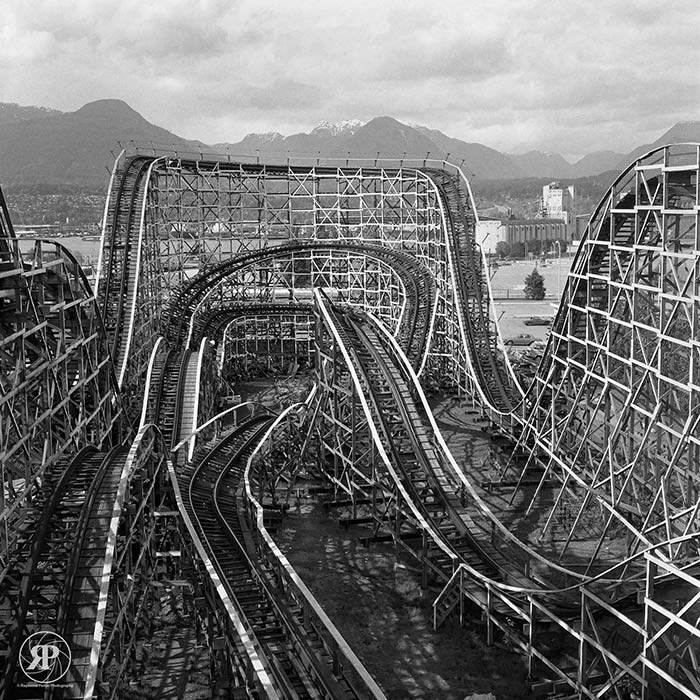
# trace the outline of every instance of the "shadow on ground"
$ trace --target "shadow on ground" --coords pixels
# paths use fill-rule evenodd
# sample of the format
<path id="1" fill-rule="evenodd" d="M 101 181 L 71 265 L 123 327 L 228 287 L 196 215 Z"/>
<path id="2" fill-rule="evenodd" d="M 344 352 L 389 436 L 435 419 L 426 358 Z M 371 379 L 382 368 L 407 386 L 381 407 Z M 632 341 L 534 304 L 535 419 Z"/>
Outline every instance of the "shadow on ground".
<path id="1" fill-rule="evenodd" d="M 421 597 L 419 574 L 398 565 L 393 545 L 375 544 L 368 549 L 357 541 L 357 536 L 368 533 L 359 527 L 347 529 L 339 527 L 336 520 L 326 517 L 320 506 L 309 506 L 289 515 L 275 537 L 294 567 L 359 657 L 390 698 L 439 698 L 460 700 L 473 693 L 493 693 L 498 700 L 520 700 L 529 697 L 524 659 L 500 645 L 485 646 L 483 628 L 478 621 L 478 613 L 460 629 L 457 621 L 449 620 L 437 633 L 432 630 L 432 603 L 435 593 Z"/>

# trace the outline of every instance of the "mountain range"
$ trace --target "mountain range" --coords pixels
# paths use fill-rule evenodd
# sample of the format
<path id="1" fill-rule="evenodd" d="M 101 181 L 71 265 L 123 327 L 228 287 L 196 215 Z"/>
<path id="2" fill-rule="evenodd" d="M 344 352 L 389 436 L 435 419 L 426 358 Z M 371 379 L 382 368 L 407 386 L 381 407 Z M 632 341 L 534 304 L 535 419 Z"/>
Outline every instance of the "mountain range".
<path id="1" fill-rule="evenodd" d="M 64 113 L 35 107 L 25 108 L 0 103 L 0 143 L 0 184 L 75 184 L 96 187 L 103 186 L 108 173 L 119 150 L 118 142 L 126 143 L 131 140 L 147 145 L 152 142 L 184 149 L 201 148 L 201 143 L 188 141 L 149 122 L 123 101 L 107 99 L 88 103 L 75 112 Z"/>
<path id="2" fill-rule="evenodd" d="M 633 159 L 658 146 L 667 143 L 687 141 L 700 141 L 700 121 L 679 122 L 652 143 L 637 147 L 630 153 L 603 151 L 590 153 L 572 164 L 559 154 L 532 151 L 522 154 L 507 154 L 478 143 L 472 143 L 448 136 L 439 130 L 404 124 L 390 117 L 376 117 L 366 123 L 346 122 L 335 125 L 323 123 L 307 134 L 301 133 L 285 137 L 276 132 L 249 134 L 239 142 L 215 144 L 215 149 L 233 154 L 314 154 L 345 156 L 349 153 L 353 155 L 375 157 L 378 152 L 387 156 L 411 156 L 423 158 L 429 152 L 431 157 L 442 157 L 449 155 L 453 162 L 465 161 L 465 166 L 472 176 L 482 179 L 509 179 L 553 177 L 570 179 L 594 176 L 610 170 L 623 170 Z"/>
<path id="3" fill-rule="evenodd" d="M 571 164 L 562 155 L 532 151 L 518 155 L 503 153 L 482 144 L 467 142 L 426 127 L 408 125 L 387 116 L 377 117 L 365 123 L 353 120 L 335 123 L 322 122 L 310 132 L 284 136 L 276 132 L 248 135 L 239 142 L 206 145 L 199 141 L 186 140 L 150 122 L 121 100 L 106 99 L 88 103 L 75 112 L 66 113 L 41 107 L 29 107 L 0 102 L 0 184 L 74 184 L 95 187 L 102 187 L 120 142 L 150 143 L 184 150 L 213 151 L 244 155 L 255 154 L 276 154 L 344 156 L 404 156 L 440 158 L 448 155 L 454 163 L 463 160 L 467 172 L 477 179 L 515 179 L 532 177 L 577 178 L 595 175 L 611 170 L 620 170 L 636 157 L 658 145 L 676 141 L 700 141 L 700 120 L 677 123 L 651 144 L 642 145 L 627 154 L 609 151 L 592 153 Z"/>

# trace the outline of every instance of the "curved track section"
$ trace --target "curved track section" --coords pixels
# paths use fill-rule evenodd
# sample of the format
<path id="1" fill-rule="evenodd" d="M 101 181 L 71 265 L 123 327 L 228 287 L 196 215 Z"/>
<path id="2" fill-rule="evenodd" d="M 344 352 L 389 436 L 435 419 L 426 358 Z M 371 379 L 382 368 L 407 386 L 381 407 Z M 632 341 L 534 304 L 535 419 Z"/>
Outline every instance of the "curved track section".
<path id="1" fill-rule="evenodd" d="M 9 648 L 0 682 L 0 697 L 43 697 L 43 690 L 21 688 L 25 680 L 17 666 L 20 646 L 31 633 L 42 631 L 55 631 L 69 642 L 73 659 L 65 680 L 70 686 L 71 696 L 81 697 L 85 685 L 99 599 L 98 577 L 101 573 L 109 530 L 108 523 L 126 453 L 125 449 L 115 449 L 106 455 L 91 448 L 83 448 L 63 471 L 55 484 L 50 480 L 51 493 L 33 527 L 28 560 L 19 586 L 17 606 L 12 623 L 6 622 L 5 629 L 10 631 Z"/>
<path id="2" fill-rule="evenodd" d="M 662 147 L 640 159 L 619 176 L 595 212 L 572 268 L 544 357 L 528 397 L 528 415 L 519 444 L 530 454 L 519 475 L 522 480 L 530 469 L 544 467 L 543 479 L 557 479 L 561 486 L 549 508 L 548 528 L 566 516 L 569 523 L 568 534 L 562 545 L 562 555 L 587 531 L 590 541 L 589 566 L 616 561 L 645 548 L 698 530 L 697 484 L 689 490 L 684 484 L 696 483 L 700 389 L 692 371 L 694 347 L 700 336 L 690 308 L 698 304 L 697 268 L 700 263 L 697 215 L 698 187 L 698 145 Z M 669 547 L 671 558 L 683 554 Z M 541 504 L 536 497 L 532 509 Z"/>
<path id="3" fill-rule="evenodd" d="M 485 266 L 474 236 L 475 215 L 467 183 L 445 165 L 366 165 L 280 166 L 163 160 L 160 175 L 177 183 L 174 202 L 145 201 L 155 157 L 130 157 L 115 175 L 106 214 L 100 298 L 111 351 L 103 351 L 99 325 L 74 260 L 41 242 L 26 267 L 17 255 L 4 207 L 0 207 L 2 284 L 2 398 L 4 490 L 10 501 L 0 515 L 10 567 L 2 571 L 9 651 L 0 688 L 6 697 L 15 680 L 18 645 L 35 623 L 64 631 L 80 649 L 86 630 L 66 624 L 84 604 L 78 594 L 91 576 L 90 542 L 100 545 L 101 495 L 112 499 L 114 456 L 86 448 L 69 464 L 60 459 L 80 441 L 106 440 L 120 419 L 109 354 L 119 363 L 121 383 L 128 361 L 141 371 L 160 322 L 174 350 L 154 354 L 144 418 L 162 421 L 167 446 L 176 443 L 182 428 L 186 380 L 200 371 L 196 353 L 181 349 L 204 333 L 201 323 L 224 324 L 212 311 L 237 280 L 254 278 L 266 300 L 299 287 L 302 302 L 310 293 L 307 259 L 359 256 L 384 275 L 383 288 L 400 289 L 401 311 L 387 305 L 409 368 L 430 364 L 430 381 L 464 388 L 504 430 L 520 440 L 512 462 L 499 474 L 530 498 L 527 515 L 537 514 L 538 538 L 551 535 L 556 525 L 567 534 L 558 542 L 562 563 L 570 550 L 587 566 L 568 587 L 511 564 L 517 559 L 489 540 L 480 514 L 449 458 L 435 446 L 428 409 L 415 398 L 406 370 L 373 324 L 319 303 L 338 349 L 321 359 L 335 371 L 341 414 L 323 416 L 335 464 L 345 459 L 348 494 L 355 476 L 367 478 L 351 461 L 379 453 L 383 489 L 399 519 L 409 520 L 424 538 L 423 561 L 446 585 L 439 598 L 449 608 L 466 595 L 484 611 L 489 628 L 495 625 L 552 678 L 552 692 L 565 685 L 580 696 L 606 697 L 622 687 L 649 694 L 698 696 L 698 492 L 697 464 L 700 453 L 698 311 L 700 146 L 663 147 L 638 160 L 614 184 L 594 215 L 571 273 L 545 358 L 524 398 L 501 347 Z M 306 697 L 351 692 L 315 650 L 314 642 L 250 553 L 238 505 L 242 466 L 265 423 L 243 425 L 181 478 L 187 487 L 187 512 L 248 628 L 281 695 Z M 203 181 L 218 183 L 208 191 L 221 198 L 206 214 L 193 206 L 167 217 Z M 242 228 L 240 246 L 234 247 L 235 226 L 254 197 L 266 227 Z M 201 271 L 173 294 L 161 319 L 162 293 L 183 278 L 194 260 Z M 208 229 L 222 244 L 221 225 L 230 238 L 212 254 L 192 232 Z M 139 273 L 145 217 L 150 216 L 149 272 Z M 561 629 L 566 642 L 556 660 L 548 655 L 553 628 Z M 273 239 L 292 241 L 309 230 L 318 240 L 260 249 Z M 572 591 L 581 601 L 574 621 L 565 606 Z M 22 557 L 27 566 L 16 581 L 6 574 Z M 140 277 L 152 304 L 137 305 Z M 129 344 L 134 327 L 148 342 Z M 539 481 L 534 493 L 522 487 L 536 475 Z"/>
<path id="4" fill-rule="evenodd" d="M 458 484 L 445 467 L 444 461 L 433 444 L 426 421 L 421 417 L 406 382 L 374 331 L 355 314 L 332 309 L 330 315 L 339 340 L 355 361 L 355 368 L 367 390 L 374 423 L 379 427 L 388 454 L 406 492 L 411 498 L 413 506 L 433 528 L 460 561 L 464 561 L 493 579 L 499 578 L 507 570 L 506 563 L 488 542 L 488 536 L 477 536 L 479 528 L 458 495 Z M 449 578 L 453 571 L 453 561 L 443 554 L 429 560 L 442 578 Z M 398 414 L 393 408 L 398 406 Z"/>
<path id="5" fill-rule="evenodd" d="M 504 529 L 482 503 L 464 480 L 428 414 L 429 408 L 415 400 L 399 359 L 376 329 L 356 312 L 343 312 L 320 300 L 323 314 L 349 371 L 350 385 L 360 400 L 366 423 L 361 425 L 358 416 L 352 417 L 353 439 L 369 455 L 364 439 L 368 431 L 385 472 L 373 465 L 369 484 L 382 486 L 384 502 L 393 503 L 395 515 L 389 518 L 385 510 L 377 524 L 389 529 L 393 538 L 421 562 L 445 587 L 433 604 L 436 628 L 459 606 L 462 620 L 464 597 L 478 606 L 486 622 L 488 640 L 493 638 L 493 629 L 498 628 L 510 642 L 543 667 L 536 674 L 552 676 L 564 685 L 571 685 L 578 671 L 571 667 L 571 655 L 581 643 L 588 644 L 591 638 L 578 630 L 581 597 L 596 601 L 585 609 L 605 659 L 598 658 L 594 661 L 604 667 L 612 659 L 626 659 L 635 646 L 624 646 L 632 634 L 623 624 L 618 636 L 619 620 L 632 620 L 625 613 L 634 614 L 634 597 L 643 568 L 641 560 L 627 561 L 595 577 L 583 577 L 549 561 L 513 537 L 501 537 L 497 546 L 492 525 Z M 400 531 L 398 522 L 411 520 L 423 539 L 422 550 L 407 544 L 411 531 Z M 338 378 L 338 395 L 348 395 L 348 381 Z M 620 570 L 627 570 L 628 587 L 619 585 Z M 357 461 L 354 481 L 369 466 Z M 531 629 L 530 635 L 522 634 L 517 621 Z M 360 490 L 365 498 L 377 496 Z"/>
<path id="6" fill-rule="evenodd" d="M 77 444 L 119 442 L 120 428 L 125 424 L 122 399 L 118 390 L 101 317 L 85 273 L 69 251 L 56 242 L 36 240 L 32 250 L 26 252 L 21 259 L 15 243 L 7 238 L 15 262 L 2 279 L 11 282 L 10 288 L 0 286 L 0 448 L 5 496 L 0 514 L 0 558 L 10 558 L 17 530 L 45 470 L 74 452 Z"/>
<path id="7" fill-rule="evenodd" d="M 366 392 L 367 418 L 376 427 L 391 466 L 390 473 L 400 480 L 403 492 L 410 498 L 411 511 L 419 513 L 457 558 L 475 571 L 482 584 L 508 583 L 512 592 L 554 589 L 567 585 L 573 573 L 549 561 L 511 535 L 479 497 L 453 459 L 440 433 L 415 377 L 409 375 L 410 369 L 402 352 L 390 342 L 391 336 L 381 332 L 376 322 L 356 312 L 335 308 L 321 300 L 323 314 L 345 356 L 350 359 L 360 383 L 355 389 Z M 443 559 L 436 569 L 437 576 L 449 578 L 454 570 L 454 562 Z M 494 527 L 505 534 L 497 548 L 494 544 Z M 565 592 L 560 597 L 560 606 L 570 607 L 570 597 Z M 534 569 L 530 560 L 539 560 L 536 578 L 529 575 Z"/>
<path id="8" fill-rule="evenodd" d="M 317 656 L 317 651 L 322 647 L 314 631 L 305 629 L 300 610 L 288 606 L 282 591 L 277 589 L 267 573 L 251 558 L 250 533 L 244 523 L 243 514 L 237 504 L 243 472 L 257 442 L 272 422 L 271 418 L 264 416 L 248 420 L 223 439 L 197 463 L 181 476 L 182 487 L 187 493 L 186 508 L 228 593 L 255 642 L 282 698 L 305 698 L 326 697 L 343 698 L 358 697 L 343 677 L 334 675 L 332 659 Z"/>
<path id="9" fill-rule="evenodd" d="M 275 316 L 297 314 L 313 315 L 313 304 L 290 303 L 233 302 L 224 304 L 209 312 L 195 316 L 191 338 L 191 345 L 198 345 L 205 336 L 217 341 L 222 338 L 229 323 L 234 319 L 249 316 Z"/>
<path id="10" fill-rule="evenodd" d="M 196 311 L 203 301 L 220 282 L 256 265 L 295 254 L 332 252 L 361 254 L 379 260 L 394 269 L 404 284 L 406 296 L 406 307 L 398 333 L 407 347 L 409 357 L 418 365 L 423 359 L 428 346 L 431 315 L 434 311 L 436 288 L 432 276 L 415 258 L 407 254 L 381 246 L 340 242 L 328 242 L 315 241 L 276 246 L 251 253 L 243 253 L 205 270 L 179 289 L 173 296 L 169 304 L 170 311 L 164 323 L 164 334 L 173 346 L 179 346 L 192 334 L 190 329 L 196 321 Z"/>

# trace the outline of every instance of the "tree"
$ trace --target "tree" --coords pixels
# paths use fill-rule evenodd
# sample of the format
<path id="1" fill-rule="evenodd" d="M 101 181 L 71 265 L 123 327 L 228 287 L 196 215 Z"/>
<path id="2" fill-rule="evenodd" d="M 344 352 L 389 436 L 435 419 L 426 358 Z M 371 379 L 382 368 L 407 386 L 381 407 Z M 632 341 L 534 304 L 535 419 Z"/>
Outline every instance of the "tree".
<path id="1" fill-rule="evenodd" d="M 511 247 L 509 243 L 505 241 L 499 241 L 496 246 L 496 254 L 498 258 L 503 259 L 508 257 L 511 253 Z"/>
<path id="2" fill-rule="evenodd" d="M 546 290 L 544 284 L 544 277 L 534 268 L 532 272 L 524 279 L 525 285 L 524 292 L 525 298 L 535 300 L 540 300 L 544 299 Z"/>
<path id="3" fill-rule="evenodd" d="M 520 259 L 526 257 L 526 247 L 524 241 L 519 241 L 511 244 L 511 255 L 513 258 Z"/>

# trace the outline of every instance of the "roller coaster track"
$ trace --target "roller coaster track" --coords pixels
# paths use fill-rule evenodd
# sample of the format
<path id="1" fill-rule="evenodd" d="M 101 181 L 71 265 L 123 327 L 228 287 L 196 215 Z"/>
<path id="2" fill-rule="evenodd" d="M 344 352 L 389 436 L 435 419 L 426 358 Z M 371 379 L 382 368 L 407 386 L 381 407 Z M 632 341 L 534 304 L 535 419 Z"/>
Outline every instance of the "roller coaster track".
<path id="1" fill-rule="evenodd" d="M 399 275 L 406 289 L 406 308 L 399 333 L 407 350 L 407 354 L 414 364 L 419 364 L 425 354 L 429 341 L 430 319 L 433 312 L 436 291 L 434 279 L 421 263 L 408 254 L 380 246 L 342 242 L 311 241 L 270 247 L 250 253 L 243 253 L 201 272 L 174 294 L 168 302 L 168 312 L 164 314 L 164 335 L 173 347 L 179 347 L 185 342 L 190 328 L 195 321 L 195 312 L 203 300 L 216 284 L 248 267 L 270 259 L 301 253 L 338 251 L 344 253 L 353 252 L 377 259 L 391 266 Z"/>
<path id="2" fill-rule="evenodd" d="M 624 696 L 626 681 L 652 698 L 656 687 L 679 689 L 688 697 L 700 697 L 697 676 L 697 540 L 697 378 L 694 373 L 697 338 L 697 170 L 700 153 L 696 144 L 676 162 L 669 151 L 634 165 L 598 209 L 572 271 L 542 364 L 527 391 L 518 383 L 503 351 L 491 302 L 488 276 L 474 233 L 475 217 L 460 174 L 418 164 L 401 190 L 403 163 L 391 172 L 364 166 L 362 181 L 392 185 L 390 196 L 346 206 L 346 220 L 314 217 L 313 235 L 326 235 L 326 221 L 342 236 L 373 206 L 397 215 L 366 233 L 369 243 L 322 239 L 258 249 L 205 268 L 170 296 L 163 315 L 159 305 L 142 325 L 137 307 L 139 284 L 150 293 L 173 269 L 158 261 L 147 275 L 140 264 L 148 187 L 155 157 L 131 157 L 116 175 L 105 216 L 104 271 L 98 292 L 110 347 L 84 353 L 104 367 L 111 353 L 118 374 L 97 387 L 79 382 L 95 374 L 91 364 L 71 356 L 55 374 L 55 406 L 40 407 L 54 422 L 41 436 L 67 424 L 65 440 L 39 468 L 35 451 L 23 477 L 7 458 L 5 487 L 22 517 L 13 522 L 11 559 L 3 561 L 5 657 L 0 658 L 0 697 L 50 697 L 18 686 L 18 648 L 31 631 L 50 628 L 65 636 L 74 654 L 67 692 L 80 697 L 87 681 L 87 654 L 98 655 L 96 572 L 102 569 L 101 591 L 106 597 L 109 577 L 103 571 L 105 541 L 120 530 L 107 513 L 119 489 L 125 449 L 105 453 L 89 446 L 65 462 L 79 438 L 109 444 L 102 426 L 73 431 L 69 418 L 80 419 L 86 395 L 116 407 L 127 366 L 139 364 L 130 345 L 135 329 L 150 341 L 135 349 L 145 355 L 158 321 L 166 338 L 153 355 L 142 422 L 161 424 L 164 444 L 147 453 L 166 464 L 163 452 L 194 430 L 202 356 L 195 348 L 239 316 L 308 313 L 305 284 L 289 285 L 304 292 L 290 304 L 235 302 L 215 308 L 237 282 L 259 266 L 278 278 L 259 293 L 272 300 L 284 284 L 285 261 L 312 260 L 317 281 L 323 279 L 323 258 L 364 256 L 405 302 L 396 328 L 369 314 L 349 310 L 340 288 L 333 302 L 316 299 L 324 337 L 334 346 L 328 391 L 339 390 L 342 413 L 333 426 L 321 425 L 339 463 L 351 453 L 360 479 L 369 443 L 376 486 L 390 506 L 371 516 L 399 541 L 406 524 L 422 537 L 423 547 L 415 555 L 443 588 L 434 605 L 436 627 L 466 596 L 480 608 L 490 630 L 494 623 L 558 688 L 587 697 Z M 214 579 L 237 609 L 224 642 L 239 653 L 253 639 L 247 672 L 262 660 L 259 683 L 273 697 L 358 697 L 319 638 L 320 634 L 282 583 L 279 568 L 260 546 L 264 508 L 258 503 L 257 530 L 247 516 L 254 501 L 248 479 L 264 431 L 268 440 L 278 420 L 263 415 L 243 423 L 184 467 L 175 455 L 166 465 L 199 556 L 214 565 Z M 528 509 L 551 508 L 529 536 L 543 536 L 560 504 L 579 507 L 564 546 L 548 544 L 561 563 L 552 562 L 513 535 L 480 498 L 442 440 L 417 376 L 429 357 L 436 359 L 435 378 L 465 388 L 486 414 L 514 439 L 524 464 L 515 488 L 521 500 L 532 495 L 524 483 L 538 482 Z M 84 275 L 46 265 L 44 307 L 12 306 L 21 277 L 32 268 L 22 263 L 0 195 L 0 310 L 10 338 L 33 313 L 38 327 L 44 310 L 79 307 Z M 83 341 L 80 319 L 64 332 L 58 322 L 43 334 L 37 364 Z M 392 208 L 395 195 L 407 209 L 416 191 L 427 199 L 427 224 Z M 313 214 L 337 207 L 348 192 L 338 185 L 336 206 L 321 186 L 314 190 Z M 353 179 L 341 167 L 307 168 L 303 176 Z M 254 176 L 298 177 L 300 170 L 254 166 Z M 610 642 L 616 623 L 625 626 L 630 651 Z M 537 497 L 554 483 L 560 486 L 554 506 Z M 22 369 L 9 354 L 8 377 L 21 382 Z M 296 235 L 291 217 L 274 225 L 291 239 Z M 404 250 L 437 252 L 425 265 Z M 317 408 L 312 416 L 330 424 L 336 415 Z M 592 522 L 590 505 L 599 506 L 606 523 Z M 553 628 L 566 640 L 566 651 L 559 655 Z M 200 170 L 177 159 L 163 167 Z M 618 311 L 613 295 L 626 296 L 628 308 Z M 115 417 L 105 421 L 117 431 L 127 422 Z M 39 265 L 45 252 L 39 245 L 33 264 Z M 578 549 L 564 559 L 572 538 Z M 363 431 L 355 451 L 354 427 Z M 181 264 L 190 253 L 166 261 Z M 151 424 L 142 434 L 157 435 Z M 249 245 L 268 245 L 262 237 Z"/>
<path id="3" fill-rule="evenodd" d="M 367 693 L 356 693 L 354 681 L 370 689 L 369 696 L 384 697 L 351 653 L 338 650 L 339 638 L 341 647 L 346 646 L 335 630 L 329 634 L 335 638 L 329 642 L 326 622 L 315 617 L 315 601 L 299 603 L 299 594 L 290 590 L 285 595 L 276 589 L 277 578 L 271 574 L 269 561 L 259 558 L 251 546 L 252 529 L 246 524 L 241 503 L 235 499 L 243 487 L 243 472 L 259 439 L 273 421 L 269 414 L 248 420 L 221 441 L 198 463 L 204 449 L 200 447 L 191 464 L 177 471 L 185 517 L 194 529 L 190 535 L 202 546 L 218 577 L 211 576 L 213 586 L 222 600 L 234 602 L 248 634 L 243 637 L 236 626 L 230 629 L 232 649 L 245 658 L 248 639 L 252 639 L 258 656 L 264 661 L 267 677 L 272 678 L 280 698 L 351 697 L 367 697 Z M 177 412 L 183 401 L 183 389 L 192 376 L 196 353 L 161 352 L 154 355 L 150 376 L 149 401 L 155 405 L 147 410 L 147 415 L 158 415 L 164 436 L 172 435 L 168 443 L 173 445 L 184 430 Z M 349 658 L 348 667 L 339 663 L 340 653 Z M 265 677 L 261 677 L 261 688 L 267 688 Z"/>
<path id="4" fill-rule="evenodd" d="M 108 334 L 113 361 L 121 384 L 126 356 L 132 332 L 133 314 L 138 287 L 141 250 L 140 231 L 142 224 L 142 214 L 150 169 L 154 159 L 136 158 L 130 161 L 120 175 L 118 185 L 110 202 L 107 213 L 109 236 L 104 242 L 104 253 L 107 257 L 104 266 L 106 273 L 98 291 L 102 299 L 102 314 Z"/>
<path id="5" fill-rule="evenodd" d="M 307 628 L 300 608 L 287 602 L 283 592 L 276 588 L 274 578 L 257 561 L 251 545 L 251 533 L 245 522 L 243 510 L 240 505 L 242 478 L 247 462 L 261 436 L 272 423 L 272 417 L 262 416 L 248 420 L 232 431 L 199 461 L 195 462 L 179 476 L 187 496 L 185 506 L 229 596 L 234 602 L 282 698 L 349 698 L 358 697 L 352 686 L 335 667 L 313 627 Z"/>
<path id="6" fill-rule="evenodd" d="M 441 194 L 445 204 L 444 209 L 447 227 L 446 234 L 449 239 L 448 249 L 453 255 L 453 270 L 460 323 L 477 383 L 481 389 L 489 406 L 502 414 L 510 414 L 521 399 L 521 390 L 508 366 L 504 351 L 498 347 L 495 323 L 490 314 L 489 286 L 483 259 L 477 244 L 472 219 L 468 216 L 463 194 L 460 189 L 459 180 L 444 171 L 427 170 Z"/>
<path id="7" fill-rule="evenodd" d="M 215 339 L 221 338 L 227 325 L 233 320 L 240 317 L 255 316 L 313 315 L 313 305 L 309 304 L 293 303 L 234 302 L 223 304 L 212 311 L 195 316 L 192 333 L 191 346 L 197 346 L 205 336 Z"/>
<path id="8" fill-rule="evenodd" d="M 36 520 L 28 525 L 25 535 L 28 539 L 29 555 L 17 594 L 17 602 L 8 654 L 0 681 L 0 697 L 44 698 L 44 688 L 16 686 L 20 680 L 17 664 L 21 642 L 34 632 L 53 630 L 66 639 L 72 654 L 72 662 L 64 681 L 69 686 L 62 697 L 82 697 L 87 678 L 99 599 L 99 577 L 102 571 L 113 504 L 127 450 L 118 447 L 106 454 L 89 447 L 81 450 L 65 468 L 55 484 L 49 476 L 46 486 L 52 490 L 46 501 L 37 501 L 37 509 L 43 506 Z"/>
<path id="9" fill-rule="evenodd" d="M 154 365 L 154 370 L 149 389 L 147 422 L 153 421 L 159 424 L 165 443 L 171 447 L 176 445 L 180 437 L 183 402 L 183 394 L 188 376 L 189 361 L 192 355 L 192 351 L 188 349 L 183 352 L 175 350 L 170 350 L 163 354 Z"/>
<path id="10" fill-rule="evenodd" d="M 491 542 L 490 524 L 476 504 L 465 494 L 460 482 L 435 438 L 423 406 L 415 399 L 401 363 L 385 340 L 360 313 L 344 311 L 326 304 L 337 338 L 348 351 L 356 372 L 367 392 L 373 422 L 378 428 L 395 474 L 399 479 L 413 512 L 418 513 L 430 527 L 429 532 L 439 546 L 430 552 L 427 563 L 439 579 L 448 580 L 457 562 L 462 562 L 492 582 L 500 581 L 530 589 L 540 588 L 542 584 L 525 576 L 516 566 L 524 555 L 512 549 L 505 552 L 495 548 Z"/>
<path id="11" fill-rule="evenodd" d="M 146 393 L 144 399 L 144 407 L 142 411 L 143 416 L 141 424 L 154 424 L 158 423 L 161 403 L 163 399 L 163 390 L 166 379 L 165 375 L 167 370 L 172 367 L 175 353 L 169 349 L 166 343 L 161 339 L 153 351 L 154 356 L 151 361 L 151 373 L 147 378 Z"/>
<path id="12" fill-rule="evenodd" d="M 439 626 L 461 602 L 462 596 L 476 604 L 486 616 L 490 639 L 493 625 L 498 626 L 513 645 L 525 651 L 533 646 L 512 621 L 522 619 L 547 632 L 537 651 L 553 670 L 569 667 L 568 673 L 572 673 L 571 662 L 564 650 L 570 641 L 553 620 L 575 624 L 580 613 L 579 602 L 580 590 L 568 571 L 540 557 L 540 566 L 534 576 L 530 574 L 529 557 L 538 558 L 537 553 L 513 537 L 496 548 L 488 526 L 495 521 L 471 493 L 459 488 L 454 468 L 439 448 L 440 441 L 426 415 L 427 407 L 414 398 L 406 372 L 407 362 L 399 357 L 383 334 L 376 331 L 376 323 L 357 311 L 343 310 L 323 301 L 323 312 L 336 339 L 343 347 L 345 357 L 359 381 L 354 388 L 365 395 L 367 420 L 376 428 L 375 442 L 390 478 L 383 483 L 384 492 L 390 497 L 392 480 L 398 489 L 397 509 L 414 522 L 425 537 L 422 550 L 414 549 L 413 553 L 437 580 L 447 584 L 434 603 L 435 627 Z M 594 583 L 603 587 L 611 583 L 618 588 L 617 611 L 634 609 L 636 588 L 619 586 L 614 572 L 604 572 Z M 601 632 L 611 621 L 603 609 L 594 616 Z M 533 616 L 532 600 L 538 600 Z M 379 519 L 380 526 L 387 527 L 387 522 Z M 397 531 L 391 534 L 400 539 L 402 534 Z M 542 571 L 552 580 L 542 578 Z M 459 576 L 459 586 L 453 585 Z"/>

